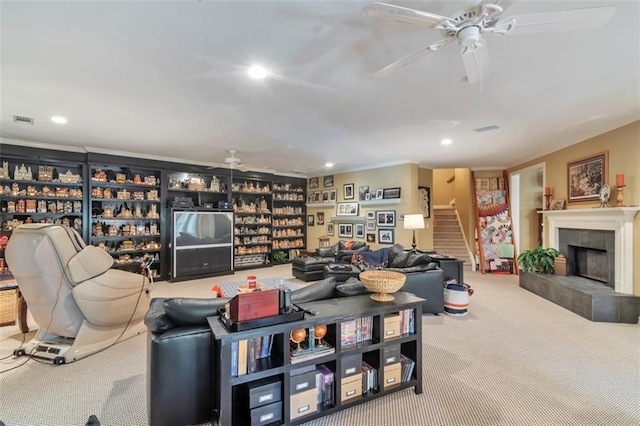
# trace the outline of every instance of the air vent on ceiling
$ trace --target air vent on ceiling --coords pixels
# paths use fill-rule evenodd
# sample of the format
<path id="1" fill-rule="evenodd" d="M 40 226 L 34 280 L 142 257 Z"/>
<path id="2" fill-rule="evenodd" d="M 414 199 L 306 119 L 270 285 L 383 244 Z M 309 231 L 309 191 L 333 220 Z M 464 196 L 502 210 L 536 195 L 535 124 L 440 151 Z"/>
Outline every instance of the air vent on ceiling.
<path id="1" fill-rule="evenodd" d="M 18 123 L 34 125 L 34 119 L 29 117 L 16 115 L 13 115 L 13 118 L 14 122 Z"/>
<path id="2" fill-rule="evenodd" d="M 487 126 L 479 128 L 473 129 L 473 131 L 478 132 L 484 132 L 494 130 L 496 130 L 500 128 L 496 125 L 489 125 L 491 126 Z"/>

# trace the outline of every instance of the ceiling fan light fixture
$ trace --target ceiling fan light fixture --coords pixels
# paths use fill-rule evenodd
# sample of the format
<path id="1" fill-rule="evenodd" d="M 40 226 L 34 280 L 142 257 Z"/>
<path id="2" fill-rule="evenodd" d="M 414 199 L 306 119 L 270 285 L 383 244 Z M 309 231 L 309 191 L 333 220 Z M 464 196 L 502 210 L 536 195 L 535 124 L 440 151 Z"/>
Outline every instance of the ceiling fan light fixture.
<path id="1" fill-rule="evenodd" d="M 68 122 L 68 121 L 65 117 L 61 116 L 52 116 L 51 119 L 51 121 L 57 124 L 67 124 Z"/>
<path id="2" fill-rule="evenodd" d="M 250 67 L 249 67 L 247 71 L 248 74 L 251 78 L 259 80 L 263 79 L 268 75 L 268 71 L 263 67 L 259 65 L 254 65 Z"/>

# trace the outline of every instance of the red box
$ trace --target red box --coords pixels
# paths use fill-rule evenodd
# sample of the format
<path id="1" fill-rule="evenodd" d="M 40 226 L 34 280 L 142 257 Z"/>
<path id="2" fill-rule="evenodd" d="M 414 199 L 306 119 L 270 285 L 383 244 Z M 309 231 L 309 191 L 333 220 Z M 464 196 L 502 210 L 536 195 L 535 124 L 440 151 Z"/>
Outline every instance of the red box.
<path id="1" fill-rule="evenodd" d="M 252 320 L 279 315 L 279 295 L 280 291 L 277 289 L 249 293 L 239 294 L 231 299 L 228 303 L 229 305 L 228 311 L 230 319 L 235 322 Z"/>

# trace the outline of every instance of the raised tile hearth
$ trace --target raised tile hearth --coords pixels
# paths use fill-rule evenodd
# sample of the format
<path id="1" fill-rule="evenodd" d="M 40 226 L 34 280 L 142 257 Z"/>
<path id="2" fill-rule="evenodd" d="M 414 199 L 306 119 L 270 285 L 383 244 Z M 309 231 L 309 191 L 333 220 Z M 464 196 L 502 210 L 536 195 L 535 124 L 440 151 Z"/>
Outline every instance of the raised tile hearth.
<path id="1" fill-rule="evenodd" d="M 599 282 L 586 278 L 575 276 L 561 276 L 550 274 L 538 274 L 526 272 L 521 272 L 520 287 L 530 291 L 541 297 L 559 305 L 583 317 L 595 322 L 609 322 L 637 324 L 640 314 L 640 297 L 619 293 Z"/>

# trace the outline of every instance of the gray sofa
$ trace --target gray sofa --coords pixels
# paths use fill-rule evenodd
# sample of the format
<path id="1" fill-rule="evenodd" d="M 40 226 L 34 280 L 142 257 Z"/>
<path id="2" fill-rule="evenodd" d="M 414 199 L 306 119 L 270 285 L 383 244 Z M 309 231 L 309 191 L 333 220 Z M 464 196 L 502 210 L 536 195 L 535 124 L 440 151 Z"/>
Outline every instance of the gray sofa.
<path id="1" fill-rule="evenodd" d="M 206 299 L 184 298 L 154 298 L 145 317 L 145 323 L 148 329 L 147 338 L 147 397 L 148 421 L 150 425 L 169 425 L 174 426 L 207 422 L 211 420 L 212 336 L 205 318 L 217 315 L 218 309 L 224 306 L 229 298 Z M 299 303 L 362 294 L 367 292 L 357 279 L 339 283 L 332 277 L 292 291 L 292 302 Z M 417 275 L 408 274 L 405 291 L 425 285 Z M 440 298 L 444 290 L 440 285 Z M 441 277 L 443 272 L 439 269 L 437 273 Z"/>

